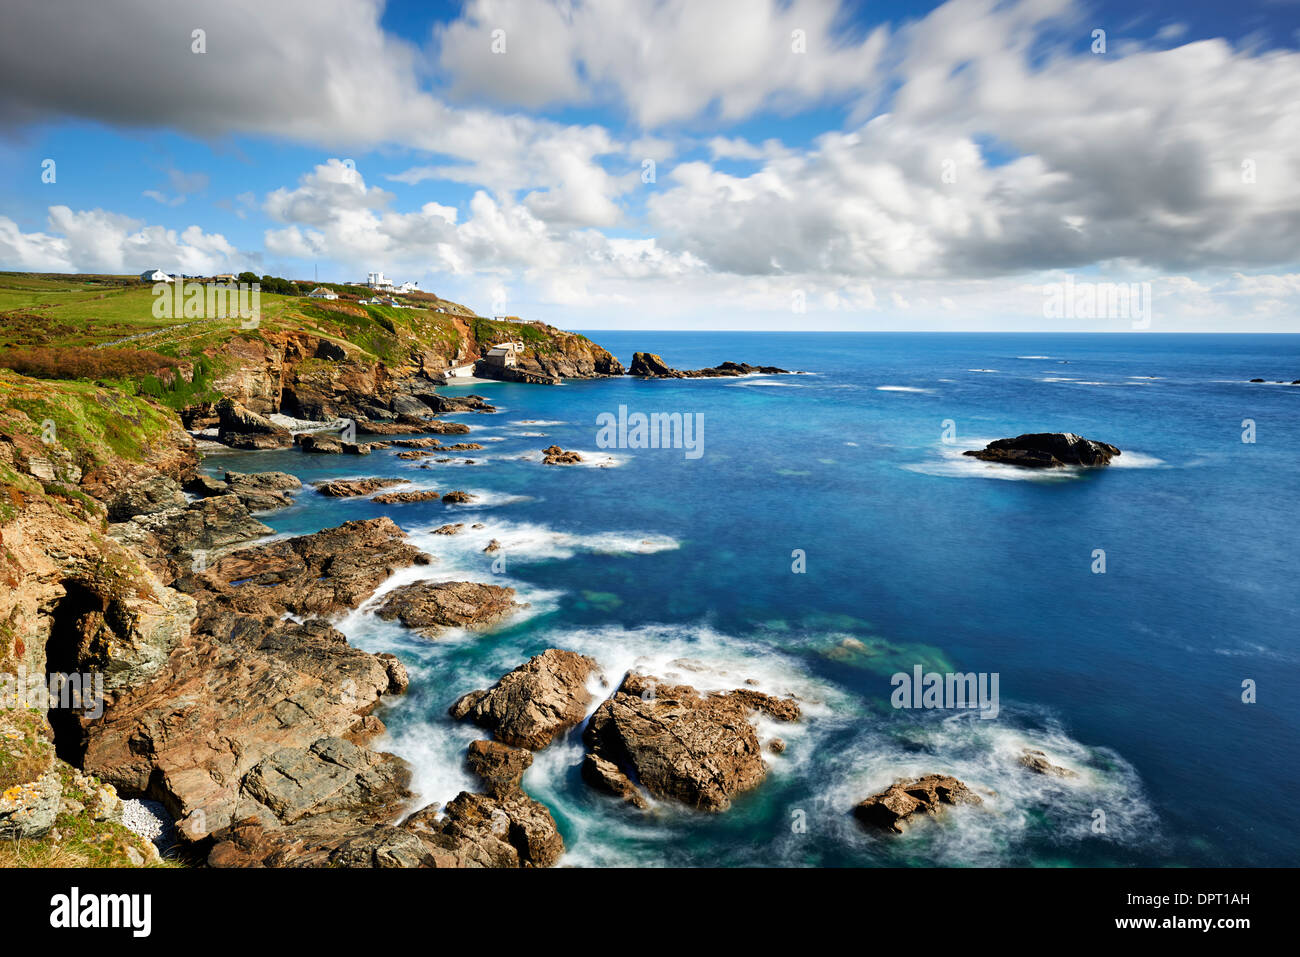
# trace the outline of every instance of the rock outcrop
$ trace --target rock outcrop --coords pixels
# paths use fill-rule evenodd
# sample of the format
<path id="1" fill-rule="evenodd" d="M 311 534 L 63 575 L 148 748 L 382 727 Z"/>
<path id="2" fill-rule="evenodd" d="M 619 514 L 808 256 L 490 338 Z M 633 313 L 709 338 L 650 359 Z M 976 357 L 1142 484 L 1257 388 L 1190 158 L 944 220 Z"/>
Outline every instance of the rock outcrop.
<path id="1" fill-rule="evenodd" d="M 1018 762 L 1020 766 L 1039 774 L 1062 778 L 1078 778 L 1078 773 L 1070 769 L 1053 764 L 1048 758 L 1046 754 L 1040 750 L 1024 748 Z"/>
<path id="2" fill-rule="evenodd" d="M 437 491 L 428 489 L 411 491 L 384 493 L 374 497 L 373 501 L 382 504 L 407 504 L 438 500 L 440 496 Z"/>
<path id="3" fill-rule="evenodd" d="M 228 491 L 236 496 L 251 511 L 268 511 L 293 505 L 293 496 L 289 493 L 302 489 L 301 481 L 294 476 L 281 471 L 248 474 L 227 471 L 224 478 Z"/>
<path id="4" fill-rule="evenodd" d="M 631 366 L 627 370 L 628 375 L 650 378 L 688 378 L 733 377 L 752 374 L 793 374 L 788 371 L 772 366 L 754 366 L 746 363 L 724 362 L 715 367 L 692 370 L 678 370 L 671 367 L 657 354 L 645 352 L 635 352 Z"/>
<path id="5" fill-rule="evenodd" d="M 994 441 L 981 450 L 970 450 L 962 454 L 985 461 L 1031 468 L 1056 468 L 1070 466 L 1096 467 L 1108 465 L 1111 459 L 1122 454 L 1117 447 L 1101 442 L 1086 439 L 1072 433 L 1033 433 Z"/>
<path id="6" fill-rule="evenodd" d="M 453 581 L 449 582 L 417 582 L 398 587 L 387 594 L 377 613 L 384 620 L 400 620 L 402 624 L 427 637 L 436 637 L 438 633 L 449 628 L 481 629 L 489 627 L 524 606 L 514 601 L 515 592 L 512 588 L 475 582 Z"/>
<path id="7" fill-rule="evenodd" d="M 633 779 L 656 797 L 674 799 L 699 810 L 718 811 L 728 809 L 734 796 L 756 786 L 767 773 L 760 743 L 750 718 L 757 709 L 785 721 L 798 719 L 798 704 L 750 690 L 703 694 L 688 686 L 668 684 L 652 677 L 629 672 L 615 694 L 597 708 L 589 721 L 583 738 L 588 750 L 582 773 L 587 783 L 643 807 L 646 803 Z"/>
<path id="8" fill-rule="evenodd" d="M 328 497 L 354 497 L 368 495 L 381 489 L 405 484 L 409 484 L 408 480 L 390 478 L 368 477 L 369 478 L 327 480 L 314 483 L 314 487 L 317 492 Z"/>
<path id="9" fill-rule="evenodd" d="M 982 799 L 957 778 L 940 774 L 931 774 L 912 780 L 899 780 L 884 791 L 867 798 L 854 807 L 854 815 L 862 825 L 901 834 L 917 813 L 935 816 L 946 806 L 982 804 Z"/>
<path id="10" fill-rule="evenodd" d="M 244 449 L 270 449 L 287 447 L 293 444 L 294 437 L 288 430 L 273 423 L 264 416 L 251 411 L 232 398 L 224 398 L 217 404 L 216 411 L 219 420 L 217 440 L 233 448 Z"/>
<path id="11" fill-rule="evenodd" d="M 504 676 L 490 689 L 473 691 L 461 697 L 450 707 L 450 715 L 459 720 L 468 720 L 492 732 L 499 741 L 515 746 L 534 750 L 546 747 L 559 735 L 581 722 L 592 699 L 587 687 L 588 680 L 600 670 L 594 659 L 564 650 L 549 649 Z"/>
<path id="12" fill-rule="evenodd" d="M 568 465 L 581 463 L 583 460 L 580 454 L 574 451 L 565 451 L 557 445 L 551 445 L 542 451 L 544 465 Z"/>

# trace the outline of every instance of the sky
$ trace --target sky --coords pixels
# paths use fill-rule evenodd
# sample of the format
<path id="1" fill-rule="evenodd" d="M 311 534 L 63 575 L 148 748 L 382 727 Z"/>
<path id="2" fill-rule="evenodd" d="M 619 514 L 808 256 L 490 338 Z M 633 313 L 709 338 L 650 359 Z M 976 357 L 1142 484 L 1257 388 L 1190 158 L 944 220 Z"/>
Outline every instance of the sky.
<path id="1" fill-rule="evenodd" d="M 1300 0 L 1085 2 L 1081 0 L 888 0 L 477 0 L 452 4 L 391 0 L 6 0 L 0 43 L 0 270 L 137 273 L 156 268 L 192 274 L 247 271 L 309 280 L 358 281 L 374 270 L 490 314 L 513 314 L 571 328 L 1192 332 L 1300 332 Z"/>

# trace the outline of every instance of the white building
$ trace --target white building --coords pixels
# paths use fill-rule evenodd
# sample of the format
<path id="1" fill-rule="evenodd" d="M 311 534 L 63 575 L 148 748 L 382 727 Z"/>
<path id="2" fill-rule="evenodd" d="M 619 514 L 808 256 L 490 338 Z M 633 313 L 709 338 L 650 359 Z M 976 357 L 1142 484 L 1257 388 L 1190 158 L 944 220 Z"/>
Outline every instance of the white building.
<path id="1" fill-rule="evenodd" d="M 368 273 L 368 277 L 366 285 L 373 289 L 389 291 L 391 292 L 394 287 L 392 280 L 385 277 L 381 271 Z"/>
<path id="2" fill-rule="evenodd" d="M 396 292 L 404 294 L 409 293 L 419 292 L 418 282 L 412 281 L 407 281 L 396 287 Z"/>
<path id="3" fill-rule="evenodd" d="M 318 286 L 309 293 L 308 297 L 313 298 L 317 298 L 330 300 L 334 300 L 338 298 L 337 294 L 325 287 Z"/>
<path id="4" fill-rule="evenodd" d="M 514 367 L 517 363 L 518 355 L 523 352 L 524 346 L 522 342 L 515 341 L 496 345 L 489 350 L 485 358 L 489 364 L 504 367 Z"/>
<path id="5" fill-rule="evenodd" d="M 144 272 L 139 277 L 141 281 L 153 283 L 158 282 L 173 282 L 173 277 L 162 271 L 157 269 Z"/>

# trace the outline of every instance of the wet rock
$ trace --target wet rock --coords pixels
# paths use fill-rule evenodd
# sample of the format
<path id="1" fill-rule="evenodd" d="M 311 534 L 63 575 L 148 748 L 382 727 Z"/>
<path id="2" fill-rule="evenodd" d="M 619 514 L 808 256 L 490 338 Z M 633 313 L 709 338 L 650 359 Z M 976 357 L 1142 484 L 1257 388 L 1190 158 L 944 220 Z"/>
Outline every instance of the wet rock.
<path id="1" fill-rule="evenodd" d="M 387 595 L 377 614 L 384 620 L 398 619 L 406 626 L 428 637 L 433 637 L 446 628 L 486 628 L 524 606 L 513 601 L 515 593 L 513 588 L 473 582 L 415 582 L 395 589 Z"/>
<path id="2" fill-rule="evenodd" d="M 436 867 L 549 867 L 558 862 L 564 851 L 564 845 L 552 816 L 546 807 L 518 790 L 503 798 L 463 792 L 445 806 L 445 816 L 440 818 L 428 809 L 413 814 L 402 826 L 420 837 L 431 852 Z"/>
<path id="3" fill-rule="evenodd" d="M 1079 776 L 1076 771 L 1050 763 L 1045 753 L 1040 750 L 1025 748 L 1018 760 L 1019 764 L 1035 773 L 1062 778 L 1074 778 Z"/>
<path id="4" fill-rule="evenodd" d="M 473 502 L 475 497 L 468 493 L 460 490 L 456 490 L 442 495 L 442 502 L 445 504 L 467 504 Z"/>
<path id="5" fill-rule="evenodd" d="M 373 501 L 382 504 L 407 504 L 438 500 L 440 495 L 434 490 L 426 490 L 386 493 L 375 496 Z"/>
<path id="6" fill-rule="evenodd" d="M 489 795 L 500 798 L 517 792 L 520 788 L 523 774 L 534 763 L 531 751 L 510 746 L 497 741 L 479 740 L 470 744 L 467 755 L 467 763 L 471 771 L 481 778 Z"/>
<path id="7" fill-rule="evenodd" d="M 404 479 L 369 477 L 357 479 L 341 479 L 321 481 L 313 483 L 316 491 L 329 497 L 353 497 L 367 495 L 380 489 L 410 483 Z"/>
<path id="8" fill-rule="evenodd" d="M 499 551 L 501 547 L 500 543 L 497 539 L 493 539 L 481 550 L 485 553 L 493 553 Z"/>
<path id="9" fill-rule="evenodd" d="M 442 535 L 457 535 L 464 527 L 464 523 L 450 523 L 440 526 L 434 530 L 433 534 Z"/>
<path id="10" fill-rule="evenodd" d="M 547 465 L 568 465 L 581 463 L 584 459 L 576 452 L 563 450 L 557 445 L 552 445 L 543 450 L 543 463 Z"/>
<path id="11" fill-rule="evenodd" d="M 270 419 L 251 411 L 232 399 L 224 398 L 217 404 L 216 411 L 218 418 L 218 440 L 231 447 L 263 449 L 287 447 L 293 443 L 293 435 L 286 429 L 273 423 Z"/>
<path id="12" fill-rule="evenodd" d="M 457 700 L 450 708 L 450 715 L 459 720 L 468 720 L 492 732 L 497 739 L 507 744 L 534 750 L 546 747 L 558 735 L 581 722 L 592 699 L 586 687 L 589 678 L 599 670 L 595 660 L 569 651 L 549 649 L 505 675 L 490 689 L 471 692 Z"/>
<path id="13" fill-rule="evenodd" d="M 183 487 L 185 491 L 203 497 L 209 497 L 226 494 L 229 490 L 227 483 L 204 474 L 198 474 L 185 483 Z"/>
<path id="14" fill-rule="evenodd" d="M 589 720 L 583 739 L 591 756 L 608 764 L 589 759 L 583 777 L 606 790 L 626 795 L 635 790 L 632 775 L 655 797 L 673 799 L 702 810 L 721 811 L 729 808 L 732 797 L 759 784 L 767 772 L 760 744 L 750 719 L 759 704 L 773 716 L 798 715 L 797 708 L 787 710 L 778 700 L 751 690 L 703 694 L 688 686 L 667 684 L 654 677 L 629 673 L 613 696 L 600 705 Z"/>
<path id="15" fill-rule="evenodd" d="M 899 780 L 885 790 L 862 801 L 854 809 L 854 816 L 865 826 L 901 833 L 916 814 L 937 815 L 945 806 L 982 804 L 982 799 L 957 778 L 940 774 L 931 774 L 910 781 Z"/>
<path id="16" fill-rule="evenodd" d="M 1108 465 L 1112 458 L 1122 454 L 1117 447 L 1101 442 L 1086 439 L 1072 433 L 1034 433 L 994 441 L 982 450 L 970 450 L 962 454 L 986 461 L 1032 468 L 1055 468 L 1067 466 L 1095 467 Z"/>

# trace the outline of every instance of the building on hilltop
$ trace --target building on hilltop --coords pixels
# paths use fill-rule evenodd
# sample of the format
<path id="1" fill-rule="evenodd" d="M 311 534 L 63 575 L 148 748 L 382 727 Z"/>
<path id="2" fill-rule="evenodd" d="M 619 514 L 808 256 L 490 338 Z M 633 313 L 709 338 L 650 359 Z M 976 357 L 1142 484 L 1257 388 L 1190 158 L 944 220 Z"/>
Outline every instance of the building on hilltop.
<path id="1" fill-rule="evenodd" d="M 148 270 L 140 274 L 140 281 L 153 283 L 158 282 L 174 282 L 173 277 L 161 270 L 153 269 L 155 270 Z"/>
<path id="2" fill-rule="evenodd" d="M 313 298 L 317 298 L 330 300 L 334 300 L 338 298 L 337 294 L 326 287 L 318 286 L 309 293 L 308 297 Z"/>

